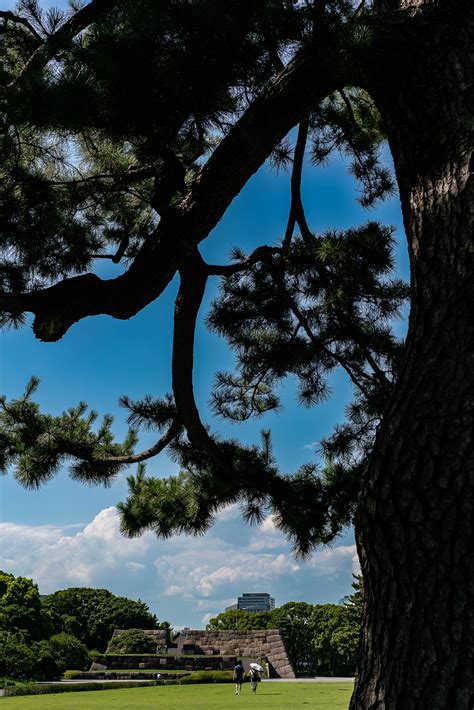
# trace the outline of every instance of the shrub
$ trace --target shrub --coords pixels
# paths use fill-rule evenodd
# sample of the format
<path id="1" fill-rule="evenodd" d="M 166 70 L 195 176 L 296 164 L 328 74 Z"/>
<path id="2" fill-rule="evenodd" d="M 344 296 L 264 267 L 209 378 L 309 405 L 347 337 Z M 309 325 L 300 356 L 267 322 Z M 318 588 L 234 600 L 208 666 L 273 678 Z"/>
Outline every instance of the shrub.
<path id="1" fill-rule="evenodd" d="M 124 688 L 140 687 L 156 685 L 156 681 L 122 681 L 120 682 L 92 682 L 60 684 L 23 684 L 5 689 L 5 696 L 39 695 L 46 694 L 54 694 L 72 692 L 104 690 Z"/>
<path id="2" fill-rule="evenodd" d="M 24 641 L 22 634 L 9 631 L 0 631 L 0 676 L 9 676 L 15 678 L 26 676 L 30 676 L 34 670 L 35 664 L 35 658 L 34 654 L 30 648 Z"/>
<path id="3" fill-rule="evenodd" d="M 87 647 L 75 637 L 69 634 L 64 633 L 60 633 L 52 636 L 49 640 L 41 643 L 48 646 L 60 673 L 64 672 L 66 669 L 79 670 L 86 670 L 90 664 L 90 657 Z"/>
<path id="4" fill-rule="evenodd" d="M 110 591 L 103 589 L 77 588 L 70 588 L 56 592 L 43 599 L 43 608 L 50 613 L 54 626 L 55 631 L 72 633 L 90 648 L 97 648 L 104 651 L 114 629 L 141 628 L 153 629 L 160 628 L 156 616 L 150 613 L 145 603 L 113 595 Z"/>
<path id="5" fill-rule="evenodd" d="M 60 673 L 57 663 L 50 646 L 49 641 L 41 641 L 33 646 L 33 651 L 35 658 L 35 664 L 33 674 L 36 679 L 47 680 L 56 679 L 60 677 Z"/>
<path id="6" fill-rule="evenodd" d="M 141 629 L 129 629 L 119 636 L 113 638 L 109 644 L 107 651 L 111 653 L 123 653 L 127 654 L 146 653 L 144 654 L 154 653 L 156 649 L 156 644 L 154 640 Z"/>

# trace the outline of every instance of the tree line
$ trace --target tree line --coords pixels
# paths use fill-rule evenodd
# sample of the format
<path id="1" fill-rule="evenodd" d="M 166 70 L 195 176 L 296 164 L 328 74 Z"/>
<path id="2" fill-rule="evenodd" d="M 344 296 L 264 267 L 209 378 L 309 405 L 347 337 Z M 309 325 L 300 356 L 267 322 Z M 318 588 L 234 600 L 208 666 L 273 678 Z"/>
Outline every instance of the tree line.
<path id="1" fill-rule="evenodd" d="M 58 678 L 67 669 L 86 670 L 90 664 L 90 652 L 104 652 L 115 628 L 168 628 L 167 622 L 159 622 L 155 614 L 151 613 L 144 602 L 116 596 L 106 589 L 70 588 L 41 597 L 37 585 L 30 579 L 0 571 L 0 677 L 48 679 Z"/>
<path id="2" fill-rule="evenodd" d="M 353 675 L 356 670 L 358 654 L 363 595 L 361 578 L 356 577 L 353 583 L 353 593 L 345 598 L 338 604 L 311 604 L 304 602 L 289 602 L 269 612 L 253 613 L 242 610 L 230 610 L 211 618 L 207 626 L 207 630 L 226 630 L 279 629 L 283 637 L 297 675 Z"/>
<path id="3" fill-rule="evenodd" d="M 108 651 L 118 653 L 156 653 L 156 644 L 143 634 L 142 629 L 165 629 L 172 635 L 172 629 L 167 621 L 160 622 L 144 602 L 116 596 L 106 589 L 70 588 L 58 591 L 46 596 L 40 596 L 37 584 L 30 579 L 0 571 L 0 677 L 50 679 L 60 677 L 65 670 L 86 670 L 91 663 L 91 655 Z M 211 618 L 207 626 L 207 630 L 244 630 L 276 628 L 281 631 L 297 674 L 345 675 L 355 673 L 362 608 L 362 584 L 360 578 L 354 578 L 353 593 L 338 604 L 311 604 L 304 602 L 289 602 L 269 612 L 253 613 L 240 610 L 228 611 Z M 127 629 L 126 633 L 111 641 L 112 634 L 115 628 Z"/>

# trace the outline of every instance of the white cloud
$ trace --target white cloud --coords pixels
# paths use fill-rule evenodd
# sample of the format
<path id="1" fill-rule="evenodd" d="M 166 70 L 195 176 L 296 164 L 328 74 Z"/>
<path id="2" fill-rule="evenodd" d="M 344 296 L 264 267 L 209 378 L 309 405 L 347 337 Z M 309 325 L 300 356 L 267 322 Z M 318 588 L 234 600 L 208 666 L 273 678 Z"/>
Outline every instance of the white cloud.
<path id="1" fill-rule="evenodd" d="M 234 503 L 229 505 L 224 508 L 218 513 L 217 520 L 219 522 L 238 519 L 240 516 L 239 504 Z"/>
<path id="2" fill-rule="evenodd" d="M 224 565 L 207 574 L 195 574 L 196 587 L 203 596 L 209 596 L 222 586 L 250 585 L 270 585 L 279 577 L 299 570 L 299 566 L 288 557 L 282 554 L 275 556 L 267 554 L 256 554 L 240 552 L 236 554 L 233 566 Z"/>
<path id="3" fill-rule="evenodd" d="M 331 547 L 317 551 L 315 554 L 308 562 L 308 566 L 313 569 L 317 575 L 334 575 L 339 573 L 342 567 L 347 567 L 349 563 L 354 574 L 360 574 L 360 566 L 357 554 L 356 545 Z"/>
<path id="4" fill-rule="evenodd" d="M 163 591 L 163 595 L 166 596 L 172 597 L 173 596 L 179 596 L 183 594 L 184 592 L 184 588 L 180 586 L 176 585 L 171 585 Z"/>
<path id="5" fill-rule="evenodd" d="M 23 526 L 7 523 L 0 523 L 0 537 L 3 550 L 8 551 L 8 557 L 0 557 L 0 564 L 11 569 L 14 573 L 30 576 L 38 583 L 42 593 L 50 593 L 60 587 L 94 585 L 96 580 L 125 566 L 137 569 L 136 559 L 145 556 L 150 544 L 150 534 L 138 539 L 127 539 L 120 535 L 117 511 L 113 506 L 102 510 L 96 517 L 79 532 L 72 532 L 76 528 L 56 526 Z"/>
<path id="6" fill-rule="evenodd" d="M 269 515 L 258 528 L 258 533 L 253 536 L 249 544 L 249 548 L 253 551 L 274 550 L 279 548 L 285 550 L 286 553 L 288 549 L 288 544 L 284 535 L 275 525 L 274 517 Z"/>
<path id="7" fill-rule="evenodd" d="M 146 565 L 140 563 L 132 562 L 127 562 L 126 565 L 127 568 L 135 572 L 138 572 L 145 569 Z"/>
<path id="8" fill-rule="evenodd" d="M 260 526 L 260 531 L 264 533 L 273 534 L 280 534 L 278 530 L 275 525 L 274 516 L 270 515 L 264 520 Z"/>
<path id="9" fill-rule="evenodd" d="M 235 601 L 242 592 L 267 591 L 276 597 L 277 605 L 290 600 L 315 602 L 336 601 L 350 592 L 351 572 L 359 570 L 355 546 L 349 544 L 318 551 L 308 562 L 296 562 L 283 535 L 275 526 L 271 515 L 258 527 L 245 526 L 236 520 L 238 506 L 229 506 L 220 516 L 215 525 L 205 537 L 177 536 L 165 541 L 159 540 L 150 532 L 140 538 L 128 539 L 120 535 L 118 513 L 114 507 L 102 509 L 89 524 L 73 526 L 40 525 L 34 526 L 0 523 L 0 568 L 18 575 L 32 577 L 39 585 L 42 594 L 71 586 L 104 587 L 119 595 L 143 599 L 160 618 L 169 620 L 174 626 L 200 626 L 205 618 L 218 614 Z"/>

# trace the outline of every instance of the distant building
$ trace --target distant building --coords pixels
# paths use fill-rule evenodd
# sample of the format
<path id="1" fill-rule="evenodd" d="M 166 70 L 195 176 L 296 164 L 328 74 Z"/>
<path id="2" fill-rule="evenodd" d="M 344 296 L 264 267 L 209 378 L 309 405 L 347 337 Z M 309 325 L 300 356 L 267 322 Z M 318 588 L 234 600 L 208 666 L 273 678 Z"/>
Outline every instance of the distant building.
<path id="1" fill-rule="evenodd" d="M 267 593 L 245 593 L 238 597 L 237 603 L 225 608 L 225 611 L 242 610 L 255 613 L 272 611 L 275 607 L 275 599 Z"/>

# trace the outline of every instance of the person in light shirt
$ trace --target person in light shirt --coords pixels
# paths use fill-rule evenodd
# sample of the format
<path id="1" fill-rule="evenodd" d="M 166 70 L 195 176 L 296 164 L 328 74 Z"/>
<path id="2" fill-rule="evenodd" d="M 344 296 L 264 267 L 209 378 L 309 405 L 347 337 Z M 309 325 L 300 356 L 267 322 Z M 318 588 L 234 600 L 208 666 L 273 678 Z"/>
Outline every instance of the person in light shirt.
<path id="1" fill-rule="evenodd" d="M 250 682 L 250 686 L 252 694 L 256 694 L 257 688 L 257 683 L 261 680 L 259 672 L 257 668 L 251 667 L 248 676 L 249 674 Z"/>

